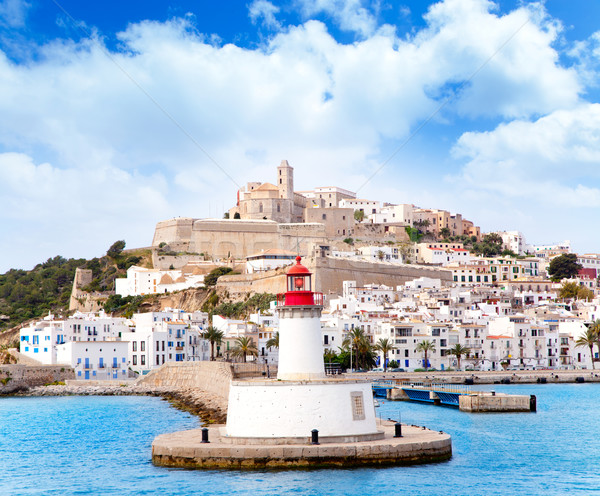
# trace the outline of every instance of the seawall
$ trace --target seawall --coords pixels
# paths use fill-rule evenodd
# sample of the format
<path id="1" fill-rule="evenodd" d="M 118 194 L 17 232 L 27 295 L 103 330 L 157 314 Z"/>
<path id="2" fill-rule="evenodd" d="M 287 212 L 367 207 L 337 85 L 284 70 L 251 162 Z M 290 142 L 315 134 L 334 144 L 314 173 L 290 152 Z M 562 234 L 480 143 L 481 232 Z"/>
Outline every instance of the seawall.
<path id="1" fill-rule="evenodd" d="M 63 382 L 71 379 L 75 379 L 75 373 L 70 367 L 63 365 L 48 365 L 32 366 L 15 364 L 17 365 L 0 365 L 0 394 L 8 394 L 38 386 L 55 382 Z"/>

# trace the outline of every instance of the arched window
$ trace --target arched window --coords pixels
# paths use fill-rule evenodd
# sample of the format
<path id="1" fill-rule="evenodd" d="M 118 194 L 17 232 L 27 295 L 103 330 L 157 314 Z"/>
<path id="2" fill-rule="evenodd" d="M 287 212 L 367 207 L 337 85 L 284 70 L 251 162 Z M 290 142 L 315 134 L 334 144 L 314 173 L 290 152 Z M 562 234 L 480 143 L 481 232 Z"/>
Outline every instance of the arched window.
<path id="1" fill-rule="evenodd" d="M 260 203 L 259 204 L 259 213 L 263 213 L 263 206 L 262 202 Z"/>
<path id="2" fill-rule="evenodd" d="M 281 210 L 280 204 L 278 202 L 277 207 L 277 212 L 279 213 Z"/>

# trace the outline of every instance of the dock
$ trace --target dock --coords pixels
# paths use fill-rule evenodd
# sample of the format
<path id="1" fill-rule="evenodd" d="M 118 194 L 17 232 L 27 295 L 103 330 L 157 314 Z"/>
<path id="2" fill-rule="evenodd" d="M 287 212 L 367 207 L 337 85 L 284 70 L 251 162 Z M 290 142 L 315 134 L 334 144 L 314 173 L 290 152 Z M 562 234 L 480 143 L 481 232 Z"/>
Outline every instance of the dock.
<path id="1" fill-rule="evenodd" d="M 454 407 L 466 412 L 535 412 L 537 408 L 537 400 L 535 395 L 511 395 L 502 393 L 478 391 L 473 391 L 470 386 L 442 383 L 419 383 L 394 380 L 377 380 L 372 383 L 374 395 L 392 400 L 412 401 L 442 406 Z"/>

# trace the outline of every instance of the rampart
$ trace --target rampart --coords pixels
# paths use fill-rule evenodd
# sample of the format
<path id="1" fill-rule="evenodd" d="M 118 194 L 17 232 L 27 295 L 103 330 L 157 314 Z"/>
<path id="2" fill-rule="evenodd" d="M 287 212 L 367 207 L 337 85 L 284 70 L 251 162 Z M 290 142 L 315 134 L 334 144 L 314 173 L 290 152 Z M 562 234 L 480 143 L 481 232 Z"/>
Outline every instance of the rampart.
<path id="1" fill-rule="evenodd" d="M 15 365 L 0 365 L 0 394 L 8 394 L 18 391 L 59 381 L 63 381 L 75 379 L 75 374 L 72 368 L 63 365 L 33 366 L 21 365 L 17 364 Z"/>
<path id="2" fill-rule="evenodd" d="M 452 282 L 452 272 L 435 267 L 429 267 L 414 265 L 403 265 L 380 262 L 359 261 L 332 257 L 318 257 L 309 261 L 307 266 L 315 275 L 315 284 L 316 290 L 326 294 L 339 292 L 344 280 L 355 280 L 359 286 L 369 284 L 382 284 L 393 287 L 420 277 L 439 278 L 444 286 Z"/>

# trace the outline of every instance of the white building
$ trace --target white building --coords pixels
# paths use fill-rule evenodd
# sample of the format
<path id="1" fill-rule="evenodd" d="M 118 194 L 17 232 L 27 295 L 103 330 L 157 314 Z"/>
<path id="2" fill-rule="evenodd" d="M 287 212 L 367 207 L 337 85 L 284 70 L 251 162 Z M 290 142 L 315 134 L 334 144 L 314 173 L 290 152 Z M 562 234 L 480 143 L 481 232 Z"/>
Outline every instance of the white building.
<path id="1" fill-rule="evenodd" d="M 342 208 L 353 208 L 351 209 L 364 212 L 366 218 L 370 215 L 379 212 L 380 208 L 380 202 L 371 200 L 361 199 L 354 199 L 344 198 L 339 203 L 339 207 Z"/>
<path id="2" fill-rule="evenodd" d="M 124 341 L 72 341 L 57 346 L 57 363 L 68 365 L 73 368 L 78 380 L 123 380 L 129 378 L 128 367 L 128 343 Z"/>
<path id="3" fill-rule="evenodd" d="M 293 264 L 298 253 L 276 248 L 272 248 L 272 249 L 264 250 L 258 253 L 250 255 L 246 257 L 246 273 L 249 274 L 278 268 Z"/>
<path id="4" fill-rule="evenodd" d="M 115 278 L 115 293 L 123 297 L 130 296 L 153 294 L 161 294 L 196 287 L 203 287 L 204 275 L 198 267 L 195 268 L 186 266 L 190 270 L 179 269 L 167 270 L 149 269 L 133 265 L 127 271 L 127 278 Z"/>

